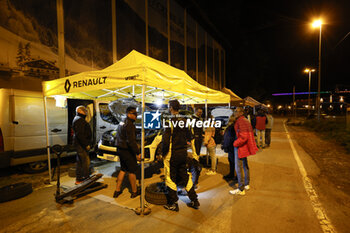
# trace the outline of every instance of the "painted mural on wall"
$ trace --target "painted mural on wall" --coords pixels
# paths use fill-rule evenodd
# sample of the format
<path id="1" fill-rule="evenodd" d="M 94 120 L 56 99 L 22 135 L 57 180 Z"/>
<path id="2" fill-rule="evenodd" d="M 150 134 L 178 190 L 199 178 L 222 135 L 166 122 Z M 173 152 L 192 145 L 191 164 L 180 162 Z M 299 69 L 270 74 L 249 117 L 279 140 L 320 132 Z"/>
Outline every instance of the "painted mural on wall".
<path id="1" fill-rule="evenodd" d="M 56 0 L 30 0 L 26 1 L 16 0 L 0 0 L 0 87 L 33 90 L 41 90 L 41 81 L 58 78 L 57 31 L 56 6 Z M 76 1 L 65 1 L 64 9 L 65 13 L 65 23 L 66 75 L 68 75 L 80 72 L 90 70 L 100 69 L 112 64 L 111 45 L 111 26 L 98 30 L 101 24 L 108 22 L 110 24 L 110 8 L 99 1 L 89 0 L 89 8 L 94 10 L 81 9 L 81 5 Z M 102 13 L 104 8 L 106 12 L 103 14 L 97 15 L 96 7 L 99 7 Z M 109 14 L 109 22 L 106 21 Z"/>
<path id="2" fill-rule="evenodd" d="M 58 60 L 57 17 L 56 0 L 0 0 L 0 88 L 10 88 L 36 90 L 41 91 L 41 81 L 59 78 Z M 102 69 L 112 64 L 112 13 L 110 0 L 91 0 L 77 1 L 64 0 L 65 60 L 65 75 L 71 75 L 79 72 Z M 222 56 L 214 39 L 208 34 L 207 47 L 205 43 L 206 31 L 187 14 L 187 24 L 185 30 L 184 14 L 184 9 L 174 1 L 170 1 L 170 64 L 180 69 L 186 70 L 193 79 L 197 79 L 202 84 L 206 84 L 210 87 L 219 87 L 218 80 L 223 66 L 219 66 L 222 62 L 218 58 Z M 145 0 L 116 0 L 117 59 L 119 60 L 134 49 L 146 55 L 146 27 Z M 168 45 L 167 0 L 148 0 L 148 28 L 149 56 L 168 63 Z M 187 51 L 187 67 L 185 67 L 185 31 L 187 35 L 186 45 Z M 198 65 L 196 61 L 196 49 L 198 45 Z M 196 30 L 198 26 L 198 38 L 196 43 Z"/>

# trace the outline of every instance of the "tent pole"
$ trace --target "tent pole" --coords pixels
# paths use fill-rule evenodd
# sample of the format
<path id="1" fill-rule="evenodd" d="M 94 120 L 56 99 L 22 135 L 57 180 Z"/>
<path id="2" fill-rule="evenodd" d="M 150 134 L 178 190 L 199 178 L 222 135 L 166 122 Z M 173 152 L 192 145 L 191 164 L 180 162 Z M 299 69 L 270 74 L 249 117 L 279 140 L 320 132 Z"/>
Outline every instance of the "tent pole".
<path id="1" fill-rule="evenodd" d="M 141 124 L 142 128 L 141 147 L 141 216 L 145 215 L 144 214 L 144 199 L 145 195 L 144 180 L 144 143 L 145 133 L 144 124 L 144 120 L 145 100 L 145 95 L 146 85 L 142 85 L 142 120 Z"/>
<path id="2" fill-rule="evenodd" d="M 117 37 L 116 14 L 116 0 L 112 0 L 111 2 L 112 14 L 112 45 L 113 59 L 113 63 L 116 63 L 117 61 Z"/>
<path id="3" fill-rule="evenodd" d="M 58 59 L 59 77 L 61 78 L 65 77 L 65 50 L 64 31 L 64 17 L 63 0 L 58 0 L 56 1 L 57 15 L 57 24 L 58 44 Z"/>
<path id="4" fill-rule="evenodd" d="M 206 120 L 208 117 L 207 104 L 207 100 L 205 100 L 205 116 Z"/>
<path id="5" fill-rule="evenodd" d="M 46 137 L 46 143 L 48 159 L 48 165 L 49 179 L 50 184 L 51 182 L 51 163 L 50 148 L 49 141 L 48 126 L 47 103 L 47 98 L 45 95 L 44 100 L 44 109 L 45 121 Z"/>
<path id="6" fill-rule="evenodd" d="M 207 103 L 207 98 L 205 101 L 205 119 L 208 120 L 208 116 Z M 207 146 L 206 148 L 206 165 L 210 164 L 209 163 L 209 155 L 208 157 L 209 152 Z"/>

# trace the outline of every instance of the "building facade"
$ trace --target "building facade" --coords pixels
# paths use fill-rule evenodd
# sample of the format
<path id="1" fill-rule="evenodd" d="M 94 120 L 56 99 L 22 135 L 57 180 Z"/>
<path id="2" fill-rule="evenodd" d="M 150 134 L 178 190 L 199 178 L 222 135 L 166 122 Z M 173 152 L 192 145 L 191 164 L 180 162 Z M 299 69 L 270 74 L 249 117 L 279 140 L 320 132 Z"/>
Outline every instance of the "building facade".
<path id="1" fill-rule="evenodd" d="M 0 20 L 0 49 L 3 51 L 0 56 L 0 63 L 5 65 L 12 73 L 2 77 L 0 72 L 0 87 L 31 88 L 24 83 L 32 83 L 34 89 L 41 89 L 41 81 L 56 78 L 60 63 L 58 57 L 58 21 L 57 17 L 59 1 L 63 10 L 64 38 L 64 67 L 66 75 L 85 71 L 103 69 L 124 56 L 134 49 L 149 56 L 169 64 L 184 71 L 201 84 L 219 90 L 225 86 L 225 51 L 223 47 L 205 28 L 209 27 L 206 22 L 200 22 L 190 15 L 186 8 L 174 0 L 86 0 L 82 1 L 54 0 L 0 0 L 0 12 L 3 16 Z M 40 56 L 40 62 L 33 59 Z"/>

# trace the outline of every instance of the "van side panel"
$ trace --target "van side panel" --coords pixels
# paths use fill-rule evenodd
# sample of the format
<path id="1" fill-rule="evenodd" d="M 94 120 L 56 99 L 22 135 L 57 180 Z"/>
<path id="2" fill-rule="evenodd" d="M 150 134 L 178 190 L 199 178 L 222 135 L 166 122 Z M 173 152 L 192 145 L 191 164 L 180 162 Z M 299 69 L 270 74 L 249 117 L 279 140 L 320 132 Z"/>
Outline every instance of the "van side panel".
<path id="1" fill-rule="evenodd" d="M 14 126 L 15 131 L 14 138 L 14 152 L 18 151 L 34 149 L 39 148 L 45 148 L 45 132 L 44 115 L 43 102 L 42 98 L 25 96 L 15 96 L 15 112 L 14 121 L 17 122 Z"/>
<path id="2" fill-rule="evenodd" d="M 15 130 L 14 143 L 14 152 L 19 151 L 37 149 L 46 147 L 46 139 L 43 98 L 24 96 L 15 96 L 15 121 L 19 123 L 14 125 Z M 49 135 L 50 145 L 58 144 L 63 145 L 67 145 L 67 112 L 65 108 L 60 108 L 55 106 L 55 99 L 49 97 L 47 100 L 49 129 Z"/>
<path id="3" fill-rule="evenodd" d="M 57 107 L 56 106 L 56 102 L 54 98 L 47 98 L 47 104 L 49 132 L 50 145 L 54 145 L 56 144 L 63 145 L 61 146 L 67 145 L 68 141 L 68 113 L 67 108 Z M 45 139 L 45 144 L 46 142 L 46 137 Z"/>
<path id="4" fill-rule="evenodd" d="M 13 131 L 11 127 L 12 126 L 10 122 L 10 110 L 11 112 L 10 100 L 11 90 L 9 89 L 0 89 L 0 109 L 1 107 L 0 116 L 0 127 L 2 131 L 4 147 L 4 152 L 0 152 L 0 168 L 6 167 L 10 166 L 10 159 L 13 149 Z"/>
<path id="5" fill-rule="evenodd" d="M 0 89 L 0 106 L 1 110 L 0 119 L 0 127 L 2 131 L 4 143 L 4 151 L 13 151 L 13 128 L 12 126 L 10 113 L 12 108 L 14 107 L 10 106 L 10 102 L 11 90 L 9 89 Z"/>

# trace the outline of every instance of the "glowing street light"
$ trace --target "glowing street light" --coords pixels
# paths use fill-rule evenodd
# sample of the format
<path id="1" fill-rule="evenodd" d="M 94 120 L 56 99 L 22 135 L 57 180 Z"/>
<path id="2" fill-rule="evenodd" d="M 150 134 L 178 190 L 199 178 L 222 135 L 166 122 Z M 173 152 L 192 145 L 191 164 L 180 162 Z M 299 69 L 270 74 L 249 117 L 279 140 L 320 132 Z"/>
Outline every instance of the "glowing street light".
<path id="1" fill-rule="evenodd" d="M 315 69 L 306 68 L 304 71 L 304 72 L 309 74 L 309 88 L 308 93 L 309 91 L 308 96 L 308 116 L 310 116 L 310 108 L 311 104 L 310 101 L 310 97 L 311 81 L 311 73 L 316 71 L 315 70 Z"/>
<path id="2" fill-rule="evenodd" d="M 320 118 L 320 98 L 321 80 L 321 39 L 322 25 L 323 23 L 321 19 L 317 20 L 312 23 L 312 27 L 315 28 L 319 28 L 319 52 L 318 77 L 318 92 L 316 101 L 317 113 L 317 119 L 319 122 Z"/>
<path id="3" fill-rule="evenodd" d="M 312 23 L 312 27 L 315 28 L 321 27 L 322 23 L 322 20 L 316 20 Z"/>

